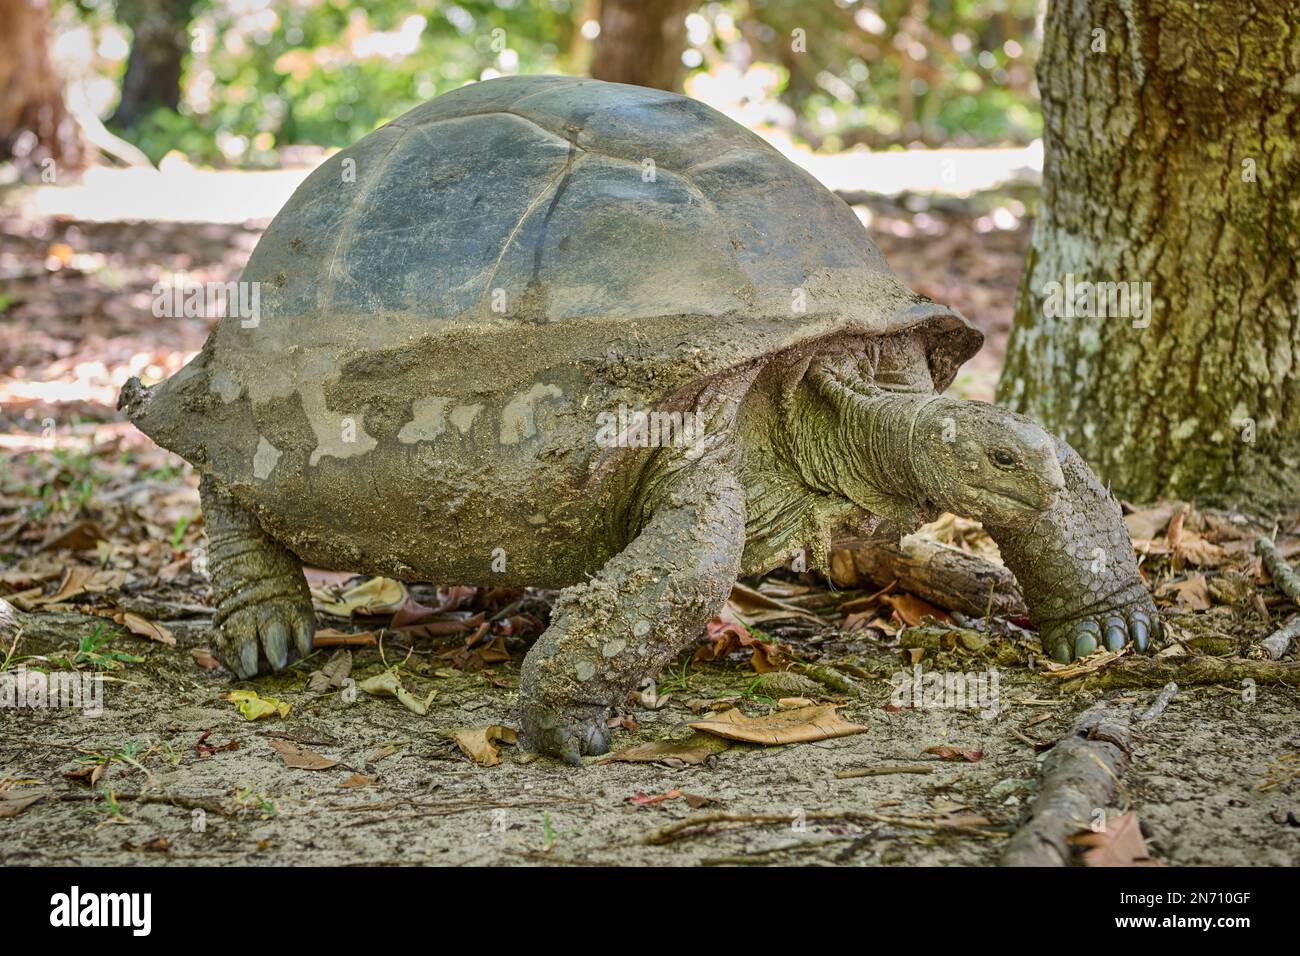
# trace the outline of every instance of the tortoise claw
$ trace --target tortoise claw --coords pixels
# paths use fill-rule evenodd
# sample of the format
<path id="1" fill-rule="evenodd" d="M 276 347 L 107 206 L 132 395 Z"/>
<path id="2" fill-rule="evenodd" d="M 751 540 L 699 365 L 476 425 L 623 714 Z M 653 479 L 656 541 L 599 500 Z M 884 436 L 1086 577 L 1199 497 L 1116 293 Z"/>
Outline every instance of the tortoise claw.
<path id="1" fill-rule="evenodd" d="M 1107 613 L 1099 617 L 1086 617 L 1072 621 L 1059 622 L 1045 629 L 1041 636 L 1044 652 L 1057 662 L 1067 663 L 1094 653 L 1101 647 L 1116 653 L 1131 643 L 1140 652 L 1145 653 L 1159 637 L 1161 632 L 1159 620 L 1152 607 L 1136 602 L 1131 605 Z"/>
<path id="2" fill-rule="evenodd" d="M 263 634 L 263 644 L 268 662 L 276 673 L 283 670 L 288 661 L 288 634 L 283 622 L 279 620 L 274 620 L 265 627 Z"/>
<path id="3" fill-rule="evenodd" d="M 232 614 L 220 625 L 217 640 L 217 657 L 240 679 L 253 679 L 263 670 L 281 672 L 289 663 L 291 642 L 303 656 L 310 651 L 315 624 L 314 612 L 307 602 L 274 600 L 242 608 Z M 263 655 L 266 663 L 258 660 Z"/>
<path id="4" fill-rule="evenodd" d="M 1106 648 L 1113 652 L 1117 652 L 1128 642 L 1129 634 L 1123 618 L 1112 616 L 1106 620 L 1105 642 Z"/>
<path id="5" fill-rule="evenodd" d="M 243 642 L 239 647 L 237 657 L 230 661 L 237 676 L 243 679 L 250 679 L 256 676 L 258 672 L 258 649 L 256 643 L 251 639 Z"/>

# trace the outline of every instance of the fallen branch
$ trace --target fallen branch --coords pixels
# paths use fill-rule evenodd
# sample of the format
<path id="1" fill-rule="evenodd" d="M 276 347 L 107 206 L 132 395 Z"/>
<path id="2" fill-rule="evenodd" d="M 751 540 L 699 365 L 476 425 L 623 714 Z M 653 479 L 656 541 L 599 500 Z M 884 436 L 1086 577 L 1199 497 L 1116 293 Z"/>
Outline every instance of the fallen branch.
<path id="1" fill-rule="evenodd" d="M 777 825 L 789 825 L 797 818 L 790 813 L 746 814 L 715 812 L 693 816 L 654 830 L 640 841 L 644 845 L 664 845 L 703 833 L 714 825 L 730 823 L 754 826 Z M 878 814 L 866 811 L 842 810 L 806 812 L 799 818 L 806 821 L 842 821 L 893 825 L 911 829 L 937 830 L 981 837 L 1001 837 L 1004 832 L 981 827 L 952 823 L 941 820 L 927 820 Z"/>
<path id="2" fill-rule="evenodd" d="M 1038 795 L 1032 806 L 1028 820 L 1010 840 L 1001 858 L 1003 866 L 1069 866 L 1072 862 L 1071 837 L 1087 827 L 1097 810 L 1106 806 L 1127 766 L 1130 749 L 1129 711 L 1103 703 L 1086 710 L 1065 737 L 1045 757 L 1040 771 Z"/>
<path id="3" fill-rule="evenodd" d="M 852 678 L 830 667 L 815 665 L 802 665 L 800 673 L 827 688 L 842 695 L 858 699 L 862 699 L 865 695 L 864 687 Z"/>
<path id="4" fill-rule="evenodd" d="M 919 535 L 907 535 L 896 545 L 884 543 L 850 552 L 854 572 L 883 587 L 896 581 L 899 587 L 936 605 L 981 619 L 989 613 L 1005 617 L 1026 617 L 1028 613 L 1019 589 L 1011 572 L 1001 565 Z"/>
<path id="5" fill-rule="evenodd" d="M 1201 656 L 1151 657 L 1125 656 L 1103 668 L 1080 678 L 1089 689 L 1110 689 L 1163 687 L 1172 682 L 1184 686 L 1239 683 L 1248 679 L 1259 685 L 1277 685 L 1300 687 L 1300 664 L 1267 660 Z M 1050 678 L 1056 676 L 1050 671 L 1043 671 L 1041 675 Z"/>

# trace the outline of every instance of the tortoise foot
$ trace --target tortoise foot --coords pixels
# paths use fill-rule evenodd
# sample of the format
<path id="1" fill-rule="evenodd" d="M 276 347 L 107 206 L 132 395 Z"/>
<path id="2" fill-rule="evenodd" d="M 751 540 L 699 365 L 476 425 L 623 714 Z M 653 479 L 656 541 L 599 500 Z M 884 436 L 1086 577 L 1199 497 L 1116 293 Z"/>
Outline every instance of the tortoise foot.
<path id="1" fill-rule="evenodd" d="M 240 608 L 229 615 L 220 626 L 217 644 L 217 656 L 228 669 L 241 678 L 252 678 L 263 672 L 280 672 L 287 666 L 291 649 L 296 649 L 299 655 L 305 656 L 311 652 L 316 616 L 310 603 L 286 599 L 269 601 Z"/>
<path id="2" fill-rule="evenodd" d="M 533 701 L 524 705 L 521 711 L 522 741 L 526 748 L 550 756 L 574 766 L 582 766 L 582 756 L 598 756 L 609 752 L 610 734 L 607 724 L 608 708 L 596 705 L 582 704 L 567 707 L 551 706 Z"/>
<path id="3" fill-rule="evenodd" d="M 1145 653 L 1160 635 L 1161 627 L 1157 612 L 1149 596 L 1145 595 L 1129 604 L 1053 623 L 1040 632 L 1043 652 L 1056 662 L 1067 663 L 1089 655 L 1101 649 L 1116 651 L 1133 644 L 1140 653 Z"/>

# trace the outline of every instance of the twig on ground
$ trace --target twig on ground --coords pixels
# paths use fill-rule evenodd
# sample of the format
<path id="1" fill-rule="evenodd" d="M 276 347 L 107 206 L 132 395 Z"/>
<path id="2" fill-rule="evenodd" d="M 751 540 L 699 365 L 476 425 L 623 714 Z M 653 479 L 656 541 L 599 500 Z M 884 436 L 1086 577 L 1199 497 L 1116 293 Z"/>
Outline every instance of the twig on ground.
<path id="1" fill-rule="evenodd" d="M 1298 615 L 1261 641 L 1259 647 L 1274 661 L 1278 660 L 1288 652 L 1293 641 L 1300 639 L 1300 615 Z"/>
<path id="2" fill-rule="evenodd" d="M 1139 723 L 1144 724 L 1152 722 L 1162 714 L 1179 690 L 1178 684 L 1170 681 L 1162 690 L 1152 703 L 1139 717 Z"/>
<path id="3" fill-rule="evenodd" d="M 932 766 L 920 764 L 918 765 L 908 765 L 868 767 L 836 772 L 835 776 L 840 779 L 848 779 L 864 777 L 871 777 L 898 774 L 931 774 L 935 771 Z"/>
<path id="4" fill-rule="evenodd" d="M 199 809 L 222 816 L 233 816 L 237 811 L 217 798 L 197 797 L 190 797 L 168 793 L 147 793 L 143 792 L 125 793 L 114 791 L 113 798 L 116 802 L 133 801 L 141 803 L 166 804 L 185 809 Z M 101 798 L 100 792 L 65 792 L 57 795 L 55 799 L 61 802 L 89 802 Z"/>
<path id="5" fill-rule="evenodd" d="M 745 814 L 720 812 L 695 815 L 654 830 L 640 841 L 644 845 L 663 845 L 701 834 L 715 825 L 732 823 L 750 826 L 789 825 L 796 818 L 789 813 Z M 1000 837 L 1005 835 L 1002 831 L 981 827 L 951 823 L 940 820 L 927 820 L 878 814 L 867 811 L 842 810 L 808 812 L 802 815 L 802 820 L 815 822 L 840 821 L 864 823 L 886 824 L 912 829 L 935 830 L 979 837 Z"/>
<path id="6" fill-rule="evenodd" d="M 1038 794 L 1026 822 L 1010 840 L 1001 858 L 1002 866 L 1068 866 L 1072 860 L 1070 837 L 1088 826 L 1090 819 L 1098 809 L 1106 806 L 1127 766 L 1130 749 L 1129 711 L 1104 702 L 1084 711 L 1067 735 L 1047 755 L 1040 769 Z"/>
<path id="7" fill-rule="evenodd" d="M 1270 540 L 1261 536 L 1256 539 L 1255 549 L 1276 587 L 1294 603 L 1300 606 L 1300 575 L 1292 568 Z"/>

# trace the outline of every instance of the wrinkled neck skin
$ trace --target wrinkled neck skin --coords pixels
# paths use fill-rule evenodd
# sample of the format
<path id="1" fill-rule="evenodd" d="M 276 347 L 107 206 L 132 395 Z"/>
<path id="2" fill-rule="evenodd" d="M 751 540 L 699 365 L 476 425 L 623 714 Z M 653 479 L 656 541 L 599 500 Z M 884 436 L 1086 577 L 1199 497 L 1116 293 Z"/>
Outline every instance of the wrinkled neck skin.
<path id="1" fill-rule="evenodd" d="M 895 392 L 855 383 L 846 383 L 824 369 L 811 369 L 795 396 L 787 426 L 788 454 L 806 484 L 825 493 L 842 496 L 859 507 L 886 518 L 904 533 L 934 516 L 936 502 L 929 495 L 939 485 L 917 443 L 934 416 L 946 401 L 932 393 Z"/>

